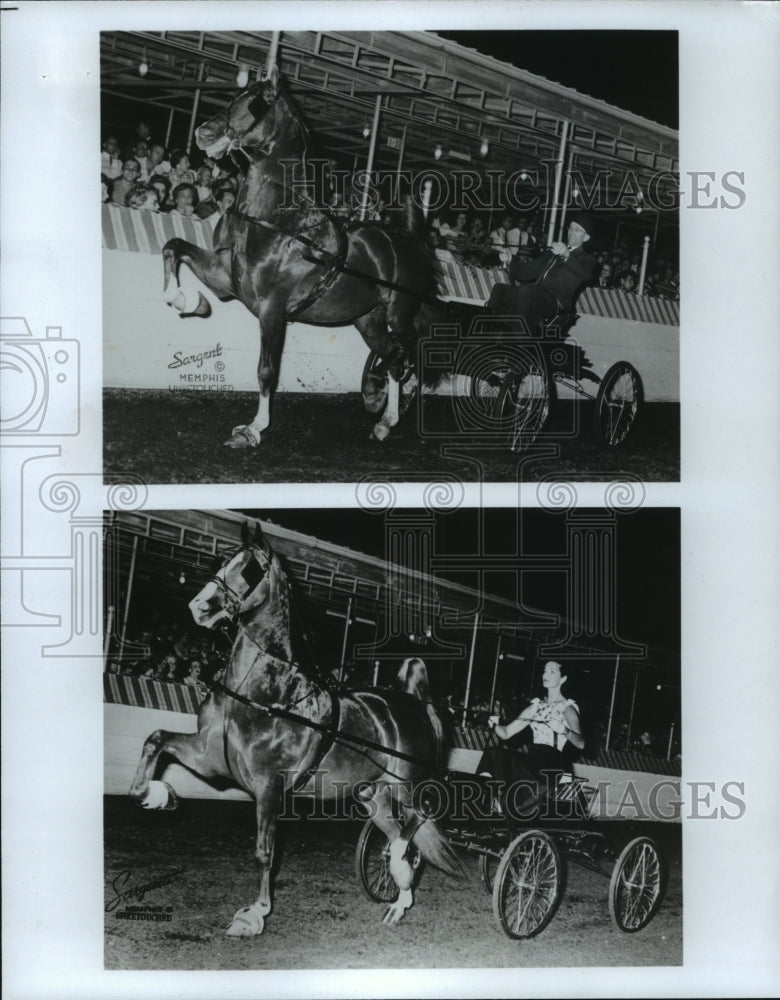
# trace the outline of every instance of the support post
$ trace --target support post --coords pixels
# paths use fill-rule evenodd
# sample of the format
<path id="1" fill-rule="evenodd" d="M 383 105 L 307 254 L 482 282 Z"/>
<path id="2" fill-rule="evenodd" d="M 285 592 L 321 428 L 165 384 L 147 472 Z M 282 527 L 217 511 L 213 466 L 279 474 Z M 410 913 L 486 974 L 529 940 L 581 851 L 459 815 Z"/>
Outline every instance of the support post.
<path id="1" fill-rule="evenodd" d="M 195 92 L 189 126 L 186 147 L 186 151 L 189 156 L 195 129 L 195 124 L 198 111 L 201 92 L 199 87 Z M 198 75 L 198 83 L 202 82 L 204 76 L 205 64 L 201 63 Z"/>
<path id="2" fill-rule="evenodd" d="M 561 219 L 559 228 L 558 241 L 564 241 L 564 230 L 567 213 L 568 202 L 571 186 L 571 173 L 573 158 L 573 149 L 570 149 L 567 162 L 566 177 L 561 213 Z"/>
<path id="3" fill-rule="evenodd" d="M 344 630 L 342 644 L 338 678 L 340 685 L 343 680 L 347 646 L 348 641 L 349 627 L 351 623 L 351 617 L 353 600 L 350 596 L 348 603 L 346 612 Z"/>
<path id="4" fill-rule="evenodd" d="M 645 282 L 650 240 L 650 236 L 646 235 L 643 239 L 643 249 L 641 265 L 637 293 L 642 296 Z"/>
<path id="5" fill-rule="evenodd" d="M 489 713 L 493 715 L 493 711 L 499 664 L 501 657 L 502 637 L 500 631 L 498 635 L 493 674 L 489 704 Z"/>
<path id="6" fill-rule="evenodd" d="M 134 578 L 138 543 L 138 535 L 133 537 L 133 547 L 129 572 L 128 577 L 127 589 L 119 649 L 119 658 L 122 658 L 125 642 Z"/>
<path id="7" fill-rule="evenodd" d="M 613 720 L 616 691 L 618 677 L 620 658 L 620 654 L 618 654 L 616 659 L 611 699 L 609 718 L 606 739 L 605 749 L 609 750 L 610 744 Z"/>
<path id="8" fill-rule="evenodd" d="M 561 140 L 556 165 L 553 200 L 551 207 L 547 237 L 547 246 L 551 245 L 554 240 L 555 227 L 557 218 L 558 199 L 559 200 L 563 167 L 569 124 L 568 120 L 564 120 L 562 124 Z"/>
<path id="9" fill-rule="evenodd" d="M 279 43 L 281 33 L 277 31 L 272 32 L 272 33 L 269 51 L 267 56 L 264 79 L 268 79 L 272 69 L 276 62 Z"/>
<path id="10" fill-rule="evenodd" d="M 466 724 L 467 712 L 469 702 L 475 655 L 476 642 L 480 618 L 479 611 L 475 615 L 469 659 L 467 677 L 466 688 L 464 700 L 462 721 L 464 725 Z"/>
<path id="11" fill-rule="evenodd" d="M 366 173 L 361 202 L 360 215 L 359 214 L 360 221 L 364 221 L 366 216 L 370 189 L 370 176 L 373 169 L 373 165 L 379 126 L 379 121 L 381 108 L 382 94 L 378 94 L 376 97 L 367 164 Z"/>

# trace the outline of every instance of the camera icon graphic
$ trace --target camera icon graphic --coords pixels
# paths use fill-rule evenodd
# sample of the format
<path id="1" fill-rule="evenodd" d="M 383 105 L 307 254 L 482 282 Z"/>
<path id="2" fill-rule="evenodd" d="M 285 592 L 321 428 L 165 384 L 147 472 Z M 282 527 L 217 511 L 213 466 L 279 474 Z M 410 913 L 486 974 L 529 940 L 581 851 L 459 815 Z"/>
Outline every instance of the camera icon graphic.
<path id="1" fill-rule="evenodd" d="M 35 338 L 27 322 L 23 317 L 0 318 L 0 384 L 2 392 L 0 406 L 0 435 L 76 436 L 80 431 L 79 342 L 63 338 L 61 327 L 47 327 L 45 338 Z"/>
<path id="2" fill-rule="evenodd" d="M 431 335 L 419 342 L 419 366 L 436 383 L 449 381 L 452 398 L 452 419 L 445 428 L 434 422 L 428 423 L 425 409 L 421 409 L 420 432 L 430 438 L 450 437 L 455 430 L 459 440 L 474 439 L 485 445 L 505 445 L 519 419 L 543 422 L 549 407 L 549 377 L 543 345 L 529 335 L 527 326 L 517 317 L 498 317 L 491 314 L 473 316 L 467 329 L 457 323 L 431 327 Z"/>

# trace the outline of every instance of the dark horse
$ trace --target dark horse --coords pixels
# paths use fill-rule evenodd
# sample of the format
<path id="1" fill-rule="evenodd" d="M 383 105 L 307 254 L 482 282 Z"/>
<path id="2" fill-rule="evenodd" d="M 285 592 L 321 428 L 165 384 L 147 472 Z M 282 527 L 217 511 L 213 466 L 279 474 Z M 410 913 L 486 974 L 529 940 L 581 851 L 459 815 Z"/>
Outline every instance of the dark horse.
<path id="1" fill-rule="evenodd" d="M 412 904 L 413 869 L 407 858 L 412 840 L 423 857 L 452 874 L 461 872 L 460 864 L 435 822 L 416 807 L 415 787 L 436 773 L 442 748 L 442 725 L 430 701 L 426 667 L 419 659 L 406 660 L 399 673 L 400 691 L 370 690 L 335 696 L 292 661 L 289 585 L 281 563 L 260 534 L 250 541 L 246 531 L 243 545 L 226 556 L 220 569 L 189 604 L 196 623 L 211 628 L 224 619 L 236 620 L 238 628 L 224 682 L 200 706 L 197 733 L 185 735 L 158 730 L 146 740 L 130 794 L 144 808 L 175 808 L 177 799 L 169 784 L 155 778 L 161 756 L 166 754 L 204 777 L 232 778 L 255 799 L 257 818 L 256 856 L 259 867 L 259 894 L 254 903 L 237 911 L 227 932 L 231 936 L 260 935 L 271 906 L 271 884 L 277 817 L 286 791 L 330 800 L 348 790 L 367 807 L 375 824 L 390 840 L 390 870 L 401 892 L 385 913 L 384 922 L 395 924 Z"/>
<path id="2" fill-rule="evenodd" d="M 311 136 L 273 69 L 268 79 L 240 93 L 225 110 L 196 129 L 197 145 L 215 159 L 227 152 L 244 154 L 249 162 L 233 211 L 221 217 L 214 234 L 214 252 L 209 252 L 175 237 L 163 247 L 167 299 L 185 315 L 210 315 L 210 305 L 202 294 L 194 302 L 178 288 L 180 264 L 185 263 L 220 300 L 239 299 L 258 318 L 260 327 L 259 408 L 251 423 L 236 427 L 226 445 L 237 448 L 257 446 L 270 421 L 270 397 L 275 386 L 287 322 L 293 319 L 316 325 L 355 325 L 370 348 L 387 362 L 389 375 L 388 404 L 372 435 L 382 441 L 399 419 L 399 381 L 407 376 L 416 356 L 415 343 L 423 331 L 420 304 L 435 295 L 434 256 L 425 242 L 423 216 L 409 200 L 402 229 L 369 222 L 344 226 L 322 207 L 324 198 L 316 198 L 309 163 Z"/>

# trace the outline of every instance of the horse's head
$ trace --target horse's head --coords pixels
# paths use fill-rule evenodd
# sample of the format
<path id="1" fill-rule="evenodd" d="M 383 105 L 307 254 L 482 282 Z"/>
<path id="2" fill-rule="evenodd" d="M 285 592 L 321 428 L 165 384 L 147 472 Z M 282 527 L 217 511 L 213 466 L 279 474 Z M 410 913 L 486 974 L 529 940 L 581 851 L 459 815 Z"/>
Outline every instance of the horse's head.
<path id="1" fill-rule="evenodd" d="M 269 577 L 272 559 L 272 553 L 258 527 L 254 539 L 250 537 L 245 523 L 242 529 L 242 546 L 226 554 L 221 565 L 215 574 L 188 605 L 196 623 L 203 627 L 212 628 L 223 619 L 235 621 L 247 612 L 259 607 L 265 603 L 269 595 Z"/>
<path id="2" fill-rule="evenodd" d="M 243 91 L 222 111 L 200 126 L 195 132 L 197 145 L 209 156 L 218 159 L 227 152 L 239 149 L 250 155 L 268 152 L 280 132 L 279 117 L 283 114 L 276 101 L 283 95 L 276 66 L 268 78 Z"/>

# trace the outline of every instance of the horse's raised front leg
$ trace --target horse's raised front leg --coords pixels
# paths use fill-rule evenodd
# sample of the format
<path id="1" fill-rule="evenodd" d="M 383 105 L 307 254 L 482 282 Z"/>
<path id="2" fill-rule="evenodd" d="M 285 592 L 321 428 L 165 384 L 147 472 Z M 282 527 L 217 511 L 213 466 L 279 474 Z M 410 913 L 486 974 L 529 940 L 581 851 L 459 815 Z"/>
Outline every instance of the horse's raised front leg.
<path id="1" fill-rule="evenodd" d="M 129 794 L 138 805 L 148 809 L 175 809 L 178 804 L 178 798 L 169 784 L 155 778 L 161 754 L 167 753 L 185 766 L 206 778 L 222 772 L 216 770 L 212 761 L 216 760 L 216 749 L 208 731 L 200 731 L 194 734 L 183 734 L 157 730 L 148 737 L 144 744 L 141 757 Z"/>
<path id="2" fill-rule="evenodd" d="M 164 266 L 164 296 L 167 303 L 177 309 L 181 318 L 196 316 L 208 317 L 211 313 L 211 306 L 203 294 L 194 288 L 182 288 L 179 281 L 180 264 L 185 263 L 190 268 L 194 275 L 223 302 L 233 298 L 231 277 L 226 264 L 229 255 L 210 252 L 179 238 L 168 240 L 162 250 Z"/>
<path id="3" fill-rule="evenodd" d="M 271 396 L 276 384 L 286 324 L 284 304 L 266 301 L 261 304 L 259 310 L 260 336 L 260 356 L 257 373 L 259 397 L 257 413 L 251 423 L 234 427 L 230 438 L 224 442 L 226 446 L 236 449 L 259 446 L 263 432 L 270 426 L 270 406 Z"/>
<path id="4" fill-rule="evenodd" d="M 257 800 L 256 810 L 257 822 L 256 850 L 255 855 L 258 868 L 259 884 L 259 893 L 257 899 L 250 905 L 237 910 L 226 932 L 226 936 L 237 937 L 257 936 L 263 932 L 265 919 L 272 907 L 271 890 L 271 878 L 273 866 L 278 812 L 281 802 L 281 782 L 275 781 L 269 783 L 261 789 L 254 789 Z"/>

